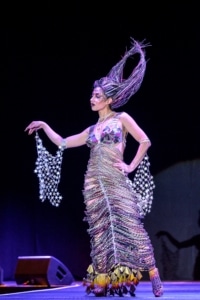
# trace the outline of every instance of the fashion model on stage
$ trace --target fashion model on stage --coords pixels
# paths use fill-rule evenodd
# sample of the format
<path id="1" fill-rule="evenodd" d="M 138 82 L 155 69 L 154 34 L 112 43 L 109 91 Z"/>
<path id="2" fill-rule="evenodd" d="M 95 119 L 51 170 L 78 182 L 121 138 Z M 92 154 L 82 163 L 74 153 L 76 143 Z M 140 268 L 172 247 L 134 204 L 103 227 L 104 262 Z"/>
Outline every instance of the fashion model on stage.
<path id="1" fill-rule="evenodd" d="M 149 159 L 147 152 L 151 144 L 150 139 L 129 114 L 123 111 L 116 111 L 116 109 L 126 104 L 129 100 L 139 89 L 143 80 L 146 68 L 145 49 L 146 45 L 131 38 L 131 45 L 119 62 L 115 65 L 105 77 L 95 81 L 90 101 L 92 111 L 97 112 L 99 117 L 97 123 L 87 128 L 80 133 L 64 138 L 57 133 L 44 121 L 33 121 L 24 129 L 30 134 L 36 132 L 37 142 L 42 143 L 37 131 L 42 129 L 50 140 L 59 147 L 60 154 L 64 149 L 86 145 L 90 148 L 90 156 L 85 175 L 83 194 L 85 206 L 85 216 L 84 220 L 88 222 L 88 232 L 91 243 L 91 265 L 88 266 L 87 273 L 83 281 L 86 288 L 86 293 L 93 293 L 97 296 L 116 295 L 122 296 L 126 294 L 135 295 L 136 287 L 142 277 L 142 272 L 149 272 L 153 293 L 157 298 L 163 295 L 163 287 L 155 261 L 153 248 L 148 234 L 143 225 L 143 219 L 150 210 L 153 196 L 152 195 L 154 187 L 153 179 L 149 171 Z M 127 164 L 123 159 L 128 133 L 138 144 L 138 148 L 131 162 Z M 140 57 L 127 78 L 124 78 L 123 72 L 126 64 L 136 53 Z M 43 176 L 42 190 L 45 191 L 45 179 L 48 175 L 42 171 L 43 155 L 39 150 L 38 172 L 43 172 L 40 177 Z M 129 175 L 135 171 L 134 180 L 130 180 Z M 58 200 L 55 205 L 60 205 Z"/>

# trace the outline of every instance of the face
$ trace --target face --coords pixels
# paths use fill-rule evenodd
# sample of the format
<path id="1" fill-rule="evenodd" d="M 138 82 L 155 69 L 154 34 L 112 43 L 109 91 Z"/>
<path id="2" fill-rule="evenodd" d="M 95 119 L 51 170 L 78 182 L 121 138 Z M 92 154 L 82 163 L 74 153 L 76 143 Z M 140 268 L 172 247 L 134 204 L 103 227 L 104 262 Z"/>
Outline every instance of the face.
<path id="1" fill-rule="evenodd" d="M 92 95 L 90 101 L 92 110 L 94 111 L 98 111 L 105 108 L 105 107 L 109 105 L 109 101 L 108 100 L 103 92 L 103 90 L 99 87 L 95 87 L 92 93 Z"/>

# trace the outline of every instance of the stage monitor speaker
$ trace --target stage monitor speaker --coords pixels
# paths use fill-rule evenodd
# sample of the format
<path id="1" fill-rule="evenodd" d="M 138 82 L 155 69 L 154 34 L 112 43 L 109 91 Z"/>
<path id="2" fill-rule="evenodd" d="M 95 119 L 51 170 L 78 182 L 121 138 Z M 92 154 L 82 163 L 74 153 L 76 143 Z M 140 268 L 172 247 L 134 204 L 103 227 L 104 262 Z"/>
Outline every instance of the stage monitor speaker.
<path id="1" fill-rule="evenodd" d="M 22 285 L 20 284 L 33 285 L 44 285 L 49 287 L 53 286 L 62 285 L 70 285 L 74 280 L 73 276 L 66 266 L 53 256 L 19 256 L 18 259 L 15 274 L 15 280 L 17 284 Z"/>

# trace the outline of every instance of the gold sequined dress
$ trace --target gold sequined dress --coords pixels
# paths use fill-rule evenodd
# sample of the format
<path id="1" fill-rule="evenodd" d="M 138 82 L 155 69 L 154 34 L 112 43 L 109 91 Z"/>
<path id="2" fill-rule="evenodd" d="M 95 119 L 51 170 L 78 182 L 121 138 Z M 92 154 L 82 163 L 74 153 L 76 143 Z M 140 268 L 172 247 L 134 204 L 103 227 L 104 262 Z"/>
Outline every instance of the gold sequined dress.
<path id="1" fill-rule="evenodd" d="M 89 227 L 88 230 L 91 240 L 91 256 L 92 262 L 87 271 L 87 275 L 83 282 L 87 287 L 87 292 L 103 291 L 104 295 L 124 294 L 129 293 L 134 296 L 135 287 L 139 282 L 142 276 L 140 271 L 147 271 L 155 266 L 155 263 L 152 244 L 146 231 L 144 228 L 138 204 L 138 194 L 133 190 L 128 177 L 112 165 L 119 159 L 123 159 L 123 154 L 116 145 L 123 142 L 123 149 L 125 149 L 126 141 L 126 134 L 119 119 L 121 113 L 117 113 L 107 121 L 99 137 L 96 136 L 95 125 L 90 127 L 89 137 L 86 144 L 91 148 L 90 158 L 85 176 L 84 188 L 83 192 L 85 207 L 86 207 L 84 220 L 88 222 Z"/>

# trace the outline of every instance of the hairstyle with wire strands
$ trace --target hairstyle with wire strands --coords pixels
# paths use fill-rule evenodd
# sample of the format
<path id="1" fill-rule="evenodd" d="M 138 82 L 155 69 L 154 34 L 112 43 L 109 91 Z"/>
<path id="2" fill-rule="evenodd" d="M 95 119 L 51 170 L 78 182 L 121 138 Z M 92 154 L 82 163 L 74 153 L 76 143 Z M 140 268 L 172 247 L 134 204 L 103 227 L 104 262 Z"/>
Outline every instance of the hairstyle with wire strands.
<path id="1" fill-rule="evenodd" d="M 132 38 L 131 39 L 131 46 L 129 50 L 127 50 L 121 60 L 114 66 L 112 68 L 107 75 L 107 76 L 95 81 L 93 87 L 100 87 L 103 91 L 107 98 L 112 96 L 113 101 L 111 105 L 111 109 L 120 107 L 127 103 L 132 96 L 138 91 L 142 83 L 145 73 L 146 69 L 145 48 L 150 45 L 143 42 L 139 42 Z M 129 78 L 124 78 L 124 71 L 125 65 L 128 59 L 128 58 L 132 58 L 136 54 L 140 55 L 139 61 L 130 73 Z"/>

